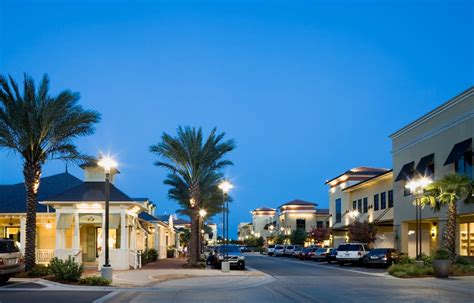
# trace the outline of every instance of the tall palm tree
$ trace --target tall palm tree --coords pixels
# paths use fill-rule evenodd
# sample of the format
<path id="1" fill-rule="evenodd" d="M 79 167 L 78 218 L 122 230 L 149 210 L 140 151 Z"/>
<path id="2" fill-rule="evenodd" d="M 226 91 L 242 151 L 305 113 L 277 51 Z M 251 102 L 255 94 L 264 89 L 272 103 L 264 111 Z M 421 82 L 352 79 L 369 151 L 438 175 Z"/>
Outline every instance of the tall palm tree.
<path id="1" fill-rule="evenodd" d="M 421 200 L 421 205 L 429 205 L 433 210 L 438 211 L 440 210 L 442 206 L 447 205 L 447 224 L 443 236 L 443 244 L 451 253 L 452 261 L 456 258 L 457 209 L 457 203 L 463 201 L 466 203 L 470 203 L 474 202 L 472 197 L 473 189 L 473 181 L 464 175 L 459 175 L 454 173 L 454 174 L 445 175 L 444 177 L 428 185 Z"/>
<path id="2" fill-rule="evenodd" d="M 23 161 L 23 172 L 26 191 L 26 235 L 25 254 L 25 269 L 30 270 L 35 264 L 36 216 L 38 190 L 40 186 L 40 179 L 43 166 L 48 159 L 61 159 L 67 161 L 84 160 L 89 158 L 79 152 L 73 142 L 76 137 L 93 134 L 94 130 L 93 125 L 100 120 L 100 116 L 97 112 L 90 110 L 85 110 L 78 104 L 79 94 L 66 90 L 55 96 L 49 96 L 49 79 L 45 74 L 37 89 L 32 78 L 25 74 L 23 82 L 23 91 L 21 93 L 18 85 L 11 76 L 7 78 L 0 75 L 0 149 L 6 149 L 20 155 Z"/>
<path id="3" fill-rule="evenodd" d="M 225 132 L 218 134 L 215 127 L 211 132 L 206 140 L 204 140 L 201 128 L 187 127 L 179 127 L 177 131 L 177 137 L 164 133 L 161 138 L 161 142 L 150 147 L 150 151 L 158 156 L 163 160 L 155 162 L 155 165 L 168 169 L 169 173 L 167 179 L 163 182 L 170 186 L 169 193 L 170 198 L 178 201 L 181 207 L 189 213 L 191 224 L 190 249 L 190 264 L 197 264 L 199 257 L 199 210 L 208 199 L 210 190 L 214 190 L 218 180 L 221 178 L 221 172 L 224 167 L 234 164 L 229 160 L 225 158 L 226 154 L 235 148 L 235 143 L 233 139 L 224 141 Z"/>

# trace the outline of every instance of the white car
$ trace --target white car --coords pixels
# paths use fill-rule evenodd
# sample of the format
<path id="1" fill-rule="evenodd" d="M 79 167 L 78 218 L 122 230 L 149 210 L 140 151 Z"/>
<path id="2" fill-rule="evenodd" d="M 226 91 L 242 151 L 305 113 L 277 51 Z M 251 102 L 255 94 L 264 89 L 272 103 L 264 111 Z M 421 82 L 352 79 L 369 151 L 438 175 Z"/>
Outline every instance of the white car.
<path id="1" fill-rule="evenodd" d="M 346 263 L 351 263 L 355 264 L 356 263 L 361 264 L 364 257 L 370 250 L 366 244 L 358 243 L 343 243 L 345 244 L 340 244 L 337 250 L 336 261 L 337 259 L 338 264 L 342 266 Z"/>
<path id="2" fill-rule="evenodd" d="M 271 244 L 273 245 L 268 245 L 267 249 L 267 253 L 269 256 L 273 256 L 275 252 L 275 246 L 277 245 L 275 245 Z"/>
<path id="3" fill-rule="evenodd" d="M 282 245 L 275 245 L 274 251 L 274 255 L 276 256 L 280 256 L 284 255 L 284 248 L 286 248 Z"/>
<path id="4" fill-rule="evenodd" d="M 284 254 L 287 255 L 292 256 L 294 251 L 295 246 L 293 245 L 287 245 L 284 250 Z"/>

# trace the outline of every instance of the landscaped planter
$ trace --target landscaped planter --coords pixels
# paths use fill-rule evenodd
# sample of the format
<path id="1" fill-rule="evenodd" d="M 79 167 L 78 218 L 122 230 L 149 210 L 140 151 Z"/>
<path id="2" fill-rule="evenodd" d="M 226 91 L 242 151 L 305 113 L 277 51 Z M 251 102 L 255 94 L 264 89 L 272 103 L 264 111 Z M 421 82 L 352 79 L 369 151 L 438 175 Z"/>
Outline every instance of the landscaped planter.
<path id="1" fill-rule="evenodd" d="M 435 274 L 436 277 L 439 278 L 448 278 L 450 273 L 451 267 L 451 261 L 449 260 L 433 260 L 432 264 Z"/>

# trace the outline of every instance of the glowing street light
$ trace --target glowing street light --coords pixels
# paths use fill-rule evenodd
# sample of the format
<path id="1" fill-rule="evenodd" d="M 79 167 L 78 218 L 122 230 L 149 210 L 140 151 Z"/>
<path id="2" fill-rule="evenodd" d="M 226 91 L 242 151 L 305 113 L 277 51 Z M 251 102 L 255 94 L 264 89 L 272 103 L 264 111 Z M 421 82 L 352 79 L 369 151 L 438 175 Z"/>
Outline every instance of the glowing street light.
<path id="1" fill-rule="evenodd" d="M 200 211 L 199 209 L 199 214 L 201 218 L 205 217 L 207 215 L 207 211 L 205 209 L 201 209 Z"/>
<path id="2" fill-rule="evenodd" d="M 228 224 L 229 226 L 228 214 L 229 210 L 228 205 L 228 193 L 233 187 L 232 183 L 231 182 L 227 180 L 223 180 L 218 186 L 223 192 L 224 196 L 224 200 L 223 219 L 223 237 L 225 240 L 224 244 L 226 248 L 225 251 L 225 258 L 227 258 L 223 261 L 228 261 L 228 248 L 227 250 L 229 234 L 228 233 Z"/>
<path id="3" fill-rule="evenodd" d="M 112 280 L 112 271 L 110 263 L 109 254 L 109 218 L 110 182 L 110 174 L 111 170 L 117 168 L 117 162 L 109 157 L 103 157 L 96 163 L 105 170 L 105 227 L 104 225 L 105 230 L 105 263 L 101 270 L 101 276 L 109 280 Z"/>
<path id="4" fill-rule="evenodd" d="M 434 181 L 430 177 L 422 176 L 422 177 L 410 180 L 405 187 L 410 190 L 411 195 L 415 197 L 416 221 L 416 250 L 417 260 L 419 260 L 421 256 L 422 252 L 422 237 L 421 233 L 422 227 L 422 216 L 421 201 L 421 197 L 423 194 L 426 187 Z"/>
<path id="5" fill-rule="evenodd" d="M 225 180 L 219 184 L 219 188 L 225 193 L 223 194 L 227 194 L 233 187 L 233 184 L 228 181 L 229 180 Z"/>

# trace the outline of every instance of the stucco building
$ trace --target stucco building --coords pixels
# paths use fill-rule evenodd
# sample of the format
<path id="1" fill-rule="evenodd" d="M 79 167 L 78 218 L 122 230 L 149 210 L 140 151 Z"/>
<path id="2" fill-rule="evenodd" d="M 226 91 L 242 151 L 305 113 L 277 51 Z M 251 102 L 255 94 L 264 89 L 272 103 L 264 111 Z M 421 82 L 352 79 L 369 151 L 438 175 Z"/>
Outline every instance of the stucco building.
<path id="1" fill-rule="evenodd" d="M 473 157 L 472 144 L 474 133 L 474 88 L 470 88 L 462 93 L 402 128 L 391 135 L 392 143 L 392 153 L 394 176 L 394 198 L 397 202 L 394 211 L 394 224 L 398 241 L 397 245 L 400 250 L 412 256 L 416 255 L 415 248 L 416 231 L 415 224 L 415 209 L 413 205 L 413 198 L 406 186 L 407 182 L 424 176 L 436 180 L 447 174 L 453 173 L 464 174 L 473 179 L 473 171 L 472 167 Z M 440 245 L 446 222 L 446 206 L 438 212 L 432 211 L 429 207 L 425 207 L 422 212 L 422 251 L 428 255 Z M 458 225 L 457 246 L 459 254 L 465 256 L 474 256 L 474 205 L 459 203 L 458 208 L 459 220 Z"/>

